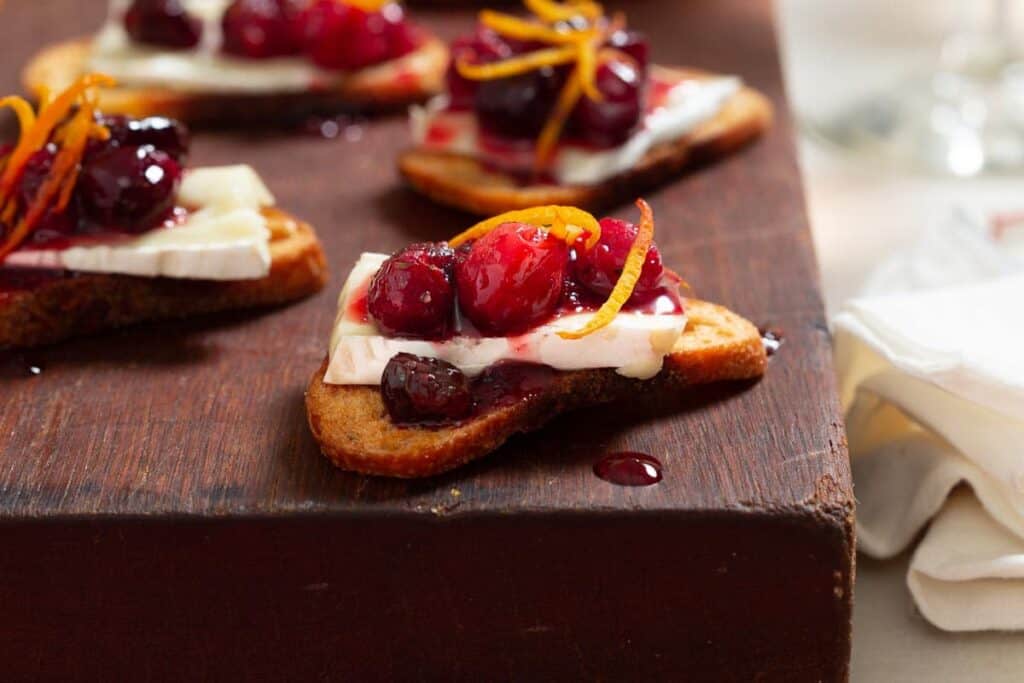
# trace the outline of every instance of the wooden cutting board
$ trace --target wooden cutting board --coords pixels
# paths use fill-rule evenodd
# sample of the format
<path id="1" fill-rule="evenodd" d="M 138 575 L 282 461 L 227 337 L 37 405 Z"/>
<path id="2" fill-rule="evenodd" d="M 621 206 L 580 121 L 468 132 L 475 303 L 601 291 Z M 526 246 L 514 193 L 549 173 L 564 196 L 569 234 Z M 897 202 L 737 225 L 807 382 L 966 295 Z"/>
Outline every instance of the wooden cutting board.
<path id="1" fill-rule="evenodd" d="M 653 411 L 623 404 L 565 416 L 538 433 L 515 439 L 491 457 L 445 476 L 419 481 L 369 479 L 336 471 L 319 454 L 304 419 L 303 389 L 325 353 L 336 297 L 349 267 L 363 250 L 391 251 L 411 241 L 441 239 L 468 227 L 472 218 L 434 205 L 401 186 L 392 161 L 409 140 L 403 116 L 341 122 L 334 140 L 296 131 L 235 130 L 195 135 L 194 164 L 250 163 L 260 172 L 282 206 L 317 226 L 331 265 L 331 284 L 317 297 L 281 309 L 145 326 L 0 359 L 0 604 L 0 651 L 8 679 L 210 679 L 489 680 L 593 679 L 845 680 L 849 648 L 853 496 L 821 298 L 768 2 L 649 0 L 628 5 L 631 24 L 650 34 L 655 61 L 739 74 L 773 99 L 778 121 L 762 142 L 651 193 L 663 260 L 682 273 L 699 295 L 782 332 L 784 341 L 761 383 L 702 389 Z M 102 2 L 11 2 L 0 8 L 0 92 L 19 92 L 18 69 L 35 49 L 49 42 L 90 32 L 101 23 Z M 664 481 L 647 488 L 619 488 L 593 476 L 593 463 L 611 450 L 640 450 L 664 462 Z M 418 15 L 449 39 L 472 25 L 470 9 L 416 9 Z M 628 204 L 611 213 L 630 217 Z"/>

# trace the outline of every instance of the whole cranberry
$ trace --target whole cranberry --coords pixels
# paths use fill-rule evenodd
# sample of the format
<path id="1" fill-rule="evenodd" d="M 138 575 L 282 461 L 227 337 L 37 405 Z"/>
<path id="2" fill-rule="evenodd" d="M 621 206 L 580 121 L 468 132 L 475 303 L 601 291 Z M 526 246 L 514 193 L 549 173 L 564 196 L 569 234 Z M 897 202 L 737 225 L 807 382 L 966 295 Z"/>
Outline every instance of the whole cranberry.
<path id="1" fill-rule="evenodd" d="M 188 128 L 179 121 L 159 116 L 154 116 L 137 119 L 122 115 L 103 115 L 97 120 L 109 130 L 110 138 L 106 141 L 90 141 L 89 156 L 103 151 L 110 146 L 140 146 L 149 145 L 173 157 L 179 164 L 184 162 L 188 155 L 190 144 L 190 134 Z"/>
<path id="2" fill-rule="evenodd" d="M 412 245 L 396 253 L 387 259 L 371 280 L 367 303 L 369 313 L 385 332 L 392 335 L 434 338 L 443 336 L 449 329 L 454 311 L 454 291 L 451 280 L 455 256 L 453 251 L 445 245 L 423 243 Z"/>
<path id="3" fill-rule="evenodd" d="M 577 247 L 573 270 L 574 277 L 590 290 L 602 297 L 606 297 L 611 293 L 621 274 L 627 257 L 637 234 L 637 226 L 629 222 L 613 218 L 602 218 L 600 224 L 602 233 L 599 242 L 590 250 L 584 250 L 581 245 Z M 642 270 L 629 301 L 633 303 L 642 303 L 660 288 L 663 269 L 660 254 L 655 244 L 650 244 Z"/>
<path id="4" fill-rule="evenodd" d="M 607 42 L 607 46 L 617 49 L 626 54 L 634 60 L 641 73 L 645 73 L 649 64 L 649 44 L 645 35 L 637 31 L 629 29 L 621 29 L 612 33 Z"/>
<path id="5" fill-rule="evenodd" d="M 411 423 L 450 420 L 456 420 L 467 415 L 472 408 L 473 402 L 468 379 L 457 367 L 439 359 L 422 357 L 406 353 L 399 353 L 388 361 L 383 373 L 381 383 L 381 395 L 385 406 L 393 421 L 400 423 Z"/>
<path id="6" fill-rule="evenodd" d="M 87 160 L 82 167 L 77 190 L 87 218 L 100 227 L 135 233 L 151 229 L 167 218 L 173 208 L 176 190 L 181 178 L 181 167 L 171 156 L 150 146 L 123 146 L 109 148 Z"/>
<path id="7" fill-rule="evenodd" d="M 524 331 L 550 317 L 560 299 L 563 279 L 568 266 L 568 249 L 563 241 L 534 226 L 520 223 L 504 223 L 476 241 L 467 257 L 457 263 L 455 270 L 460 309 L 478 329 L 488 335 L 502 336 Z"/>
<path id="8" fill-rule="evenodd" d="M 480 25 L 473 35 L 462 37 L 453 42 L 450 49 L 452 57 L 446 75 L 450 104 L 454 108 L 463 110 L 472 109 L 478 83 L 462 77 L 458 72 L 456 64 L 459 60 L 474 64 L 487 63 L 507 58 L 513 55 L 513 49 L 504 38 L 491 29 Z"/>
<path id="9" fill-rule="evenodd" d="M 20 204 L 23 212 L 27 212 L 37 198 L 40 189 L 49 176 L 58 151 L 56 146 L 51 143 L 30 156 L 26 162 L 18 187 Z M 36 221 L 30 240 L 38 244 L 73 235 L 78 226 L 79 216 L 77 203 L 72 199 L 63 211 L 57 212 L 51 207 Z M 54 197 L 50 202 L 57 201 Z"/>
<path id="10" fill-rule="evenodd" d="M 124 26 L 129 36 L 137 42 L 173 49 L 186 49 L 195 47 L 199 43 L 202 30 L 202 23 L 186 11 L 181 0 L 134 0 L 124 15 Z"/>
<path id="11" fill-rule="evenodd" d="M 483 81 L 478 84 L 474 101 L 474 108 L 482 128 L 491 134 L 512 139 L 535 138 L 539 134 L 554 108 L 558 95 L 566 80 L 567 73 L 564 67 L 543 67 L 543 68 L 507 78 Z"/>
<path id="12" fill-rule="evenodd" d="M 416 41 L 414 34 L 406 24 L 403 10 L 399 5 L 392 3 L 384 6 L 378 11 L 371 12 L 333 0 L 315 0 L 298 16 L 297 25 L 303 50 L 316 65 L 329 69 L 354 70 L 401 56 L 414 49 Z"/>
<path id="13" fill-rule="evenodd" d="M 608 61 L 599 66 L 596 76 L 596 86 L 603 96 L 601 102 L 585 97 L 581 98 L 574 110 L 571 125 L 574 133 L 590 144 L 601 147 L 621 146 L 630 137 L 642 118 L 643 75 L 637 68 L 625 61 Z"/>
<path id="14" fill-rule="evenodd" d="M 253 59 L 261 59 L 298 54 L 301 49 L 294 23 L 299 10 L 296 0 L 234 0 L 225 11 L 222 17 L 223 49 L 227 53 Z"/>

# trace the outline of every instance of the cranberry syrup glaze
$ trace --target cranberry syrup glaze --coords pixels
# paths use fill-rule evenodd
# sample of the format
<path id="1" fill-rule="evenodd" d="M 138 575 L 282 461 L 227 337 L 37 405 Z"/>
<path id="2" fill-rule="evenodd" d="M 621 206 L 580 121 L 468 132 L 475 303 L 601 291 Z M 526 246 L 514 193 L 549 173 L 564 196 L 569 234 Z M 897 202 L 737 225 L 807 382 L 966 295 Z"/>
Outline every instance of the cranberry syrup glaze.
<path id="1" fill-rule="evenodd" d="M 452 62 L 446 75 L 451 111 L 472 111 L 479 123 L 484 143 L 499 149 L 531 148 L 552 115 L 559 96 L 574 65 L 547 66 L 519 75 L 480 81 L 467 79 L 459 73 L 456 63 L 460 61 L 478 65 L 504 60 L 551 47 L 540 42 L 512 39 L 480 23 L 474 34 L 457 39 L 452 45 Z M 633 135 L 641 124 L 648 90 L 649 50 L 646 38 L 639 32 L 623 28 L 610 31 L 602 47 L 611 49 L 611 57 L 600 61 L 595 74 L 596 87 L 601 96 L 600 100 L 583 97 L 577 102 L 560 137 L 562 141 L 597 148 L 608 148 L 621 145 Z M 583 29 L 587 22 L 578 16 L 567 22 L 555 23 L 555 30 Z"/>
<path id="2" fill-rule="evenodd" d="M 400 57 L 415 50 L 422 42 L 421 31 L 406 20 L 404 10 L 396 3 L 354 2 L 350 4 L 336 0 L 233 0 L 220 19 L 223 39 L 221 49 L 226 55 L 247 59 L 263 59 L 281 57 L 301 57 L 324 69 L 351 71 Z M 134 0 L 124 16 L 124 27 L 131 38 L 139 43 L 171 50 L 196 49 L 202 38 L 203 23 L 188 13 L 180 0 Z"/>
<path id="3" fill-rule="evenodd" d="M 635 224 L 611 217 L 600 220 L 601 238 L 590 250 L 584 249 L 585 232 L 572 247 L 545 230 L 525 223 L 507 222 L 454 250 L 444 243 L 414 244 L 390 256 L 373 276 L 365 293 L 354 291 L 347 314 L 373 321 L 385 335 L 441 341 L 454 335 L 516 337 L 565 314 L 597 311 L 619 279 L 638 230 Z M 381 387 L 383 401 L 394 423 L 423 425 L 453 423 L 544 389 L 556 371 L 546 366 L 517 362 L 500 362 L 472 380 L 451 364 L 441 360 L 402 353 L 391 359 L 384 370 Z M 638 281 L 622 311 L 676 315 L 684 311 L 678 294 L 679 276 L 663 267 L 657 246 L 650 244 Z"/>
<path id="4" fill-rule="evenodd" d="M 144 232 L 179 221 L 188 211 L 174 204 L 189 146 L 189 132 L 182 123 L 161 117 L 134 119 L 124 116 L 97 115 L 96 120 L 110 132 L 108 140 L 90 139 L 81 160 L 70 200 L 62 212 L 47 209 L 19 248 L 61 248 L 94 240 L 105 240 Z M 30 156 L 15 187 L 20 209 L 10 224 L 0 221 L 0 238 L 6 237 L 33 201 L 51 170 L 60 148 L 52 140 Z M 0 261 L 0 300 L 6 294 L 39 286 L 53 279 L 68 275 L 63 271 L 44 271 L 5 266 Z M 7 162 L 14 145 L 0 145 L 0 166 Z"/>

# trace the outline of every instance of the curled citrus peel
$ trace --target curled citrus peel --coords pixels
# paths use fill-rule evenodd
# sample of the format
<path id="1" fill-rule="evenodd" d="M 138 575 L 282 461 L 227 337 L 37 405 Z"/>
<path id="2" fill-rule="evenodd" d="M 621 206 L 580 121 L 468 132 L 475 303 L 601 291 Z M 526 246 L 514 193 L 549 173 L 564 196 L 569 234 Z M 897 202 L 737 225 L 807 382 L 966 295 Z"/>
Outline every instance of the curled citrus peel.
<path id="1" fill-rule="evenodd" d="M 524 223 L 542 228 L 555 237 L 562 240 L 572 248 L 581 237 L 585 238 L 584 246 L 588 250 L 598 243 L 601 235 L 600 224 L 594 216 L 584 210 L 574 207 L 549 205 L 526 209 L 509 211 L 478 223 L 447 242 L 451 247 L 456 248 L 469 241 L 478 239 L 505 223 Z"/>
<path id="2" fill-rule="evenodd" d="M 636 206 L 640 209 L 641 217 L 636 236 L 625 261 L 621 275 L 608 298 L 583 327 L 577 330 L 557 332 L 561 338 L 573 340 L 582 338 L 607 326 L 615 317 L 629 299 L 640 277 L 648 251 L 653 240 L 654 224 L 652 211 L 649 205 L 642 199 L 637 199 Z"/>
<path id="3" fill-rule="evenodd" d="M 18 119 L 20 131 L 17 143 L 6 159 L 0 178 L 0 220 L 9 225 L 20 212 L 22 217 L 6 235 L 0 235 L 0 261 L 18 247 L 48 210 L 63 211 L 69 202 L 77 177 L 80 163 L 90 138 L 106 139 L 110 133 L 95 121 L 97 87 L 114 85 L 114 79 L 102 74 L 90 74 L 81 77 L 64 91 L 54 96 L 48 93 L 42 98 L 37 112 L 22 98 L 13 96 L 0 99 L 0 106 L 12 107 Z M 19 206 L 16 189 L 31 156 L 52 141 L 59 147 L 48 175 L 27 206 Z"/>
<path id="4" fill-rule="evenodd" d="M 589 0 L 570 0 L 563 2 L 552 0 L 523 0 L 526 6 L 539 21 L 530 21 L 499 12 L 484 9 L 479 16 L 480 23 L 503 36 L 517 40 L 541 42 L 550 46 L 527 54 L 485 64 L 474 64 L 461 57 L 456 63 L 457 73 L 470 80 L 493 80 L 522 74 L 544 68 L 574 63 L 574 67 L 558 98 L 556 105 L 537 139 L 536 160 L 538 169 L 544 169 L 550 163 L 556 145 L 577 102 L 584 96 L 593 101 L 603 101 L 603 96 L 597 86 L 596 76 L 599 65 L 619 52 L 600 48 L 609 35 L 624 26 L 624 18 L 617 14 L 611 22 L 605 22 L 602 6 Z M 587 27 L 579 28 L 566 22 L 576 18 L 586 19 Z"/>
<path id="5" fill-rule="evenodd" d="M 390 4 L 394 0 L 336 0 L 341 4 L 348 5 L 367 12 L 375 12 L 381 10 L 385 5 Z"/>

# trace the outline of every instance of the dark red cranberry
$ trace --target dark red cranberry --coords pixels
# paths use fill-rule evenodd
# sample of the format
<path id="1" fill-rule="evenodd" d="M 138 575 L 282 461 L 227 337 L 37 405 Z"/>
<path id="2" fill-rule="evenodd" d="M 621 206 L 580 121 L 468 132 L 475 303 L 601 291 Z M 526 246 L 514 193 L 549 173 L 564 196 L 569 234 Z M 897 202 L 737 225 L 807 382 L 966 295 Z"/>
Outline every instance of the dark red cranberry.
<path id="1" fill-rule="evenodd" d="M 253 59 L 261 59 L 298 54 L 301 50 L 294 21 L 299 11 L 297 0 L 234 0 L 225 11 L 222 17 L 223 49 L 227 53 Z"/>
<path id="2" fill-rule="evenodd" d="M 602 232 L 600 241 L 590 250 L 583 249 L 582 244 L 577 247 L 573 270 L 576 279 L 593 292 L 606 298 L 611 292 L 619 278 L 637 233 L 637 227 L 632 223 L 613 218 L 604 218 L 600 222 Z M 662 261 L 656 245 L 652 244 L 648 250 L 641 274 L 629 302 L 642 303 L 659 290 L 663 271 Z"/>
<path id="3" fill-rule="evenodd" d="M 188 155 L 190 144 L 190 134 L 188 128 L 179 121 L 159 116 L 154 116 L 138 119 L 120 115 L 104 115 L 99 118 L 99 122 L 108 128 L 111 137 L 106 141 L 90 141 L 89 156 L 101 152 L 108 146 L 140 146 L 149 145 L 169 155 L 180 163 L 184 162 Z"/>
<path id="4" fill-rule="evenodd" d="M 545 67 L 528 73 L 506 78 L 479 82 L 476 92 L 474 106 L 480 125 L 486 131 L 497 136 L 513 139 L 534 138 L 539 134 L 554 108 L 558 95 L 566 80 L 566 70 L 562 68 Z"/>
<path id="5" fill-rule="evenodd" d="M 476 241 L 468 256 L 457 264 L 455 269 L 460 308 L 478 329 L 487 334 L 500 336 L 524 331 L 541 322 L 552 314 L 561 296 L 563 279 L 568 266 L 568 250 L 565 243 L 537 227 L 520 223 L 505 223 Z"/>
<path id="6" fill-rule="evenodd" d="M 181 0 L 134 0 L 124 16 L 124 26 L 130 37 L 137 42 L 175 49 L 186 49 L 195 47 L 199 43 L 202 30 L 202 23 L 186 11 Z"/>
<path id="7" fill-rule="evenodd" d="M 333 0 L 314 0 L 298 17 L 297 24 L 302 46 L 305 52 L 316 65 L 329 69 L 354 70 L 401 56 L 414 49 L 418 41 L 413 30 L 406 24 L 403 9 L 395 3 L 385 5 L 380 11 L 370 12 Z"/>
<path id="8" fill-rule="evenodd" d="M 462 77 L 458 72 L 455 62 L 463 61 L 473 64 L 487 63 L 507 58 L 513 55 L 513 49 L 504 38 L 491 29 L 480 25 L 472 36 L 464 36 L 453 42 L 450 49 L 452 58 L 447 71 L 447 88 L 451 102 L 450 106 L 457 109 L 472 109 L 478 83 Z"/>
<path id="9" fill-rule="evenodd" d="M 58 151 L 56 146 L 51 143 L 29 156 L 23 171 L 19 185 L 19 196 L 22 212 L 26 212 L 34 203 L 43 184 L 48 178 Z M 73 234 L 78 226 L 79 216 L 77 204 L 73 199 L 61 213 L 49 209 L 36 221 L 30 240 L 35 243 L 39 244 L 65 238 Z M 51 198 L 51 207 L 56 198 Z"/>
<path id="10" fill-rule="evenodd" d="M 621 146 L 631 136 L 640 121 L 643 110 L 642 99 L 644 80 L 641 71 L 624 61 L 610 61 L 599 65 L 596 76 L 596 85 L 604 98 L 599 102 L 586 97 L 581 98 L 573 113 L 571 125 L 574 133 L 590 144 L 603 147 Z"/>
<path id="11" fill-rule="evenodd" d="M 459 369 L 449 363 L 438 359 L 422 357 L 406 353 L 399 353 L 388 361 L 383 373 L 381 383 L 381 395 L 385 406 L 393 421 L 400 423 L 415 423 L 456 420 L 467 415 L 473 404 L 469 381 Z"/>
<path id="12" fill-rule="evenodd" d="M 83 166 L 77 190 L 88 218 L 100 228 L 109 228 L 129 232 L 141 232 L 154 228 L 168 217 L 174 205 L 175 193 L 181 178 L 181 167 L 171 156 L 150 146 L 124 146 L 111 148 L 90 158 Z"/>
<path id="13" fill-rule="evenodd" d="M 371 280 L 367 304 L 369 313 L 385 332 L 392 335 L 434 338 L 442 336 L 448 331 L 454 311 L 454 291 L 451 280 L 455 254 L 448 246 L 429 243 L 411 245 L 392 255 L 381 267 Z"/>
<path id="14" fill-rule="evenodd" d="M 607 46 L 617 49 L 626 54 L 634 60 L 641 73 L 645 73 L 649 64 L 649 44 L 645 35 L 637 31 L 626 29 L 621 29 L 612 33 L 607 42 Z"/>

